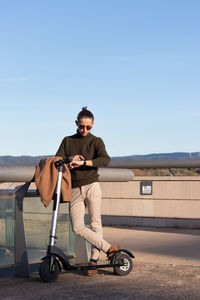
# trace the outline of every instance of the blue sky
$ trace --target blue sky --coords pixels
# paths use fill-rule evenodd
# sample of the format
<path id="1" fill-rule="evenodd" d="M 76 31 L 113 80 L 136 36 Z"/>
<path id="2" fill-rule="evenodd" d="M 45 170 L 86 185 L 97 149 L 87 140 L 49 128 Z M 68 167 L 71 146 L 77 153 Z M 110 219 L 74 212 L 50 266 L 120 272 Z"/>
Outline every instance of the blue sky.
<path id="1" fill-rule="evenodd" d="M 74 121 L 82 106 L 87 106 L 94 114 L 96 123 L 91 133 L 102 137 L 111 156 L 185 151 L 189 152 L 200 151 L 199 132 L 200 124 L 200 1 L 196 0 L 187 1 L 183 0 L 80 0 L 75 1 L 62 0 L 6 1 L 0 0 L 0 138 L 1 142 L 0 155 L 37 155 L 54 154 L 64 136 L 73 134 L 76 129 Z"/>

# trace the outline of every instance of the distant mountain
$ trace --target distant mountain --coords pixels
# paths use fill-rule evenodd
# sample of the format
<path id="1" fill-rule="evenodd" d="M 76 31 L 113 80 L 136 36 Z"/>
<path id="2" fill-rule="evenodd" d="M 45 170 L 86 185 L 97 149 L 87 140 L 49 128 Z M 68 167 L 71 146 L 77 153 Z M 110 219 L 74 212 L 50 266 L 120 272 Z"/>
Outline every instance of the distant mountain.
<path id="1" fill-rule="evenodd" d="M 48 155 L 44 156 L 0 156 L 0 165 L 37 165 L 38 162 L 43 158 L 49 157 L 52 155 Z"/>
<path id="2" fill-rule="evenodd" d="M 135 155 L 119 157 L 112 157 L 112 160 L 115 161 L 124 161 L 143 160 L 173 160 L 196 159 L 200 159 L 200 152 L 194 152 L 190 153 L 186 152 L 177 152 L 173 153 L 163 153 L 157 154 L 139 155 Z"/>
<path id="3" fill-rule="evenodd" d="M 196 159 L 200 159 L 200 152 L 194 152 L 190 153 L 186 152 L 176 152 L 174 153 L 162 153 L 158 154 L 138 155 L 124 156 L 116 157 L 112 157 L 112 161 L 124 161 L 143 160 L 173 160 Z M 38 162 L 43 158 L 49 157 L 52 155 L 46 155 L 42 156 L 0 156 L 0 165 L 37 165 Z"/>

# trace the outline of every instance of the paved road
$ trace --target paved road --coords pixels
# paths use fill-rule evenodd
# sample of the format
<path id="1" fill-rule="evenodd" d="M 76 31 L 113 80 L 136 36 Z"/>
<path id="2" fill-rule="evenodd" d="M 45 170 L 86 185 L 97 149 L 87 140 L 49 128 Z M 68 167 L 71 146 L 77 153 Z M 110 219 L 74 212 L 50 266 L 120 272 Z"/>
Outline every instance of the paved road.
<path id="1" fill-rule="evenodd" d="M 37 273 L 33 274 L 31 278 L 27 279 L 13 279 L 6 281 L 0 283 L 0 299 L 21 299 L 87 299 L 154 299 L 189 299 L 193 300 L 200 299 L 200 256 L 199 252 L 200 240 L 200 230 L 160 230 L 150 229 L 146 230 L 138 228 L 136 229 L 106 227 L 104 231 L 105 238 L 113 243 L 126 247 L 133 251 L 136 256 L 134 263 L 134 268 L 131 274 L 125 277 L 119 277 L 113 274 L 111 269 L 101 270 L 98 275 L 92 277 L 88 277 L 79 272 L 73 273 L 62 272 L 55 283 L 48 284 L 41 282 Z"/>
<path id="2" fill-rule="evenodd" d="M 126 228 L 104 227 L 104 235 L 105 239 L 124 248 L 132 250 L 136 257 L 135 262 L 140 263 L 165 264 L 170 265 L 180 265 L 200 267 L 200 230 L 180 229 L 170 229 L 160 228 L 162 229 L 150 228 L 147 229 L 143 228 Z"/>

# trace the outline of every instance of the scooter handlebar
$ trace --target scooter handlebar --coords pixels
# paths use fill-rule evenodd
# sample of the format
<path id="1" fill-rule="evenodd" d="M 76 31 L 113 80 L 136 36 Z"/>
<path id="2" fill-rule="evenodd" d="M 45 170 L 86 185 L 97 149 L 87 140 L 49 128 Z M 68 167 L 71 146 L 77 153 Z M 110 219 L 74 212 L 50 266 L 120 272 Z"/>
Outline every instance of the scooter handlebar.
<path id="1" fill-rule="evenodd" d="M 59 170 L 57 171 L 62 171 L 64 174 L 65 170 L 64 164 L 66 164 L 68 167 L 68 163 L 63 159 L 61 160 L 59 160 L 55 162 L 55 167 Z"/>

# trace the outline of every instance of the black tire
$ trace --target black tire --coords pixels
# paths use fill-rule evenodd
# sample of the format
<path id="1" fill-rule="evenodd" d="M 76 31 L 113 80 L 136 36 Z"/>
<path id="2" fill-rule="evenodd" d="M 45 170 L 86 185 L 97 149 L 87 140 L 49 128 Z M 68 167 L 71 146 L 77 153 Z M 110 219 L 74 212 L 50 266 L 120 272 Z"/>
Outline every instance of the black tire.
<path id="1" fill-rule="evenodd" d="M 50 258 L 46 259 L 41 263 L 39 270 L 39 274 L 41 278 L 44 282 L 51 282 L 56 281 L 58 277 L 60 272 L 60 268 L 59 264 L 57 260 L 55 260 L 53 266 L 52 271 L 50 271 Z"/>
<path id="2" fill-rule="evenodd" d="M 119 276 L 125 276 L 129 274 L 132 270 L 133 266 L 133 263 L 131 257 L 129 255 L 122 253 L 118 253 L 120 254 L 116 254 L 113 259 L 113 263 L 115 264 L 113 268 L 114 273 Z M 119 266 L 118 264 L 123 264 L 123 266 Z"/>

